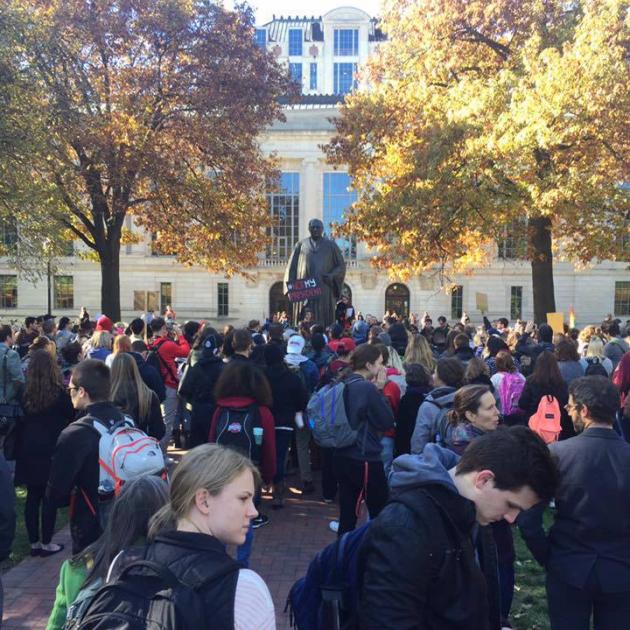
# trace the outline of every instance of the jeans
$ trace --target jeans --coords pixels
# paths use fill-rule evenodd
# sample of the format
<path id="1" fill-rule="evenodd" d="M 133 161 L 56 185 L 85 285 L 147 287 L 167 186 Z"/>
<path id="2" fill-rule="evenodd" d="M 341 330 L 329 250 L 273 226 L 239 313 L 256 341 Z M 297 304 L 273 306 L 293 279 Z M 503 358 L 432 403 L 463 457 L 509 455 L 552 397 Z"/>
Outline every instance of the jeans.
<path id="1" fill-rule="evenodd" d="M 27 485 L 27 495 L 25 503 L 24 514 L 25 523 L 28 534 L 29 542 L 33 544 L 40 541 L 40 509 L 41 511 L 41 542 L 46 545 L 50 543 L 53 535 L 56 518 L 56 507 L 45 497 L 46 489 L 46 485 Z"/>
<path id="2" fill-rule="evenodd" d="M 367 505 L 370 518 L 374 519 L 384 507 L 388 499 L 388 487 L 384 472 L 382 461 L 370 462 L 365 462 L 341 456 L 335 455 L 333 459 L 333 469 L 339 484 L 340 516 L 338 534 L 339 536 L 355 528 L 360 507 L 359 500 L 363 491 L 364 499 Z"/>
<path id="3" fill-rule="evenodd" d="M 385 479 L 388 480 L 391 469 L 392 463 L 394 457 L 394 453 L 395 439 L 392 437 L 385 437 L 385 436 L 381 438 L 381 447 L 382 445 L 381 457 L 383 464 L 384 469 Z"/>
<path id="4" fill-rule="evenodd" d="M 602 592 L 593 571 L 587 583 L 582 589 L 569 585 L 553 573 L 547 573 L 546 586 L 548 599 L 551 630 L 589 630 L 591 615 L 593 616 L 593 624 L 594 630 L 618 630 L 628 627 L 628 621 L 630 617 L 630 592 L 608 593 Z"/>
<path id="5" fill-rule="evenodd" d="M 276 428 L 275 432 L 276 440 L 276 447 L 277 463 L 276 474 L 273 480 L 274 483 L 279 483 L 284 481 L 286 460 L 287 458 L 287 453 L 291 442 L 292 434 L 292 430 L 289 430 Z"/>
<path id="6" fill-rule="evenodd" d="M 310 450 L 311 430 L 307 424 L 302 428 L 296 428 L 296 446 L 301 479 L 304 482 L 312 482 L 312 476 L 310 456 Z"/>
<path id="7" fill-rule="evenodd" d="M 166 453 L 178 415 L 179 405 L 177 390 L 166 386 L 166 397 L 162 405 L 162 412 L 164 417 L 165 429 L 165 433 L 163 437 L 160 441 L 160 445 L 164 453 Z"/>

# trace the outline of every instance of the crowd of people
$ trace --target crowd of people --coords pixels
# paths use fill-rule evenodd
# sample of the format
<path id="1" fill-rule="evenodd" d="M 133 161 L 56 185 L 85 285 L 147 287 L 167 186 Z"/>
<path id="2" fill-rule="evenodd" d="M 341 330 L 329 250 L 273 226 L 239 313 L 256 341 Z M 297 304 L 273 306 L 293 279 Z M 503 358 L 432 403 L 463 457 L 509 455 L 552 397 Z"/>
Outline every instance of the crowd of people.
<path id="1" fill-rule="evenodd" d="M 356 604 L 343 612 L 347 626 L 365 629 L 495 629 L 508 627 L 515 584 L 513 526 L 517 523 L 529 548 L 546 571 L 549 612 L 552 630 L 586 630 L 593 615 L 596 630 L 624 628 L 630 616 L 630 365 L 630 326 L 608 316 L 601 324 L 555 331 L 548 325 L 500 318 L 473 326 L 466 314 L 455 324 L 440 316 L 435 327 L 430 316 L 362 315 L 344 299 L 336 308 L 337 321 L 324 326 L 306 310 L 293 328 L 285 315 L 219 330 L 203 322 L 178 323 L 174 309 L 117 323 L 104 314 L 93 321 L 84 308 L 78 318 L 28 317 L 20 325 L 0 325 L 0 434 L 0 559 L 10 555 L 16 522 L 14 484 L 27 487 L 24 517 L 32 557 L 45 557 L 61 552 L 64 546 L 53 541 L 57 510 L 68 504 L 73 556 L 63 564 L 48 630 L 64 628 L 68 620 L 113 610 L 132 615 L 117 589 L 103 590 L 103 585 L 143 579 L 142 598 L 152 600 L 151 584 L 172 580 L 181 587 L 174 605 L 184 625 L 197 615 L 213 619 L 213 628 L 275 629 L 274 603 L 262 578 L 248 568 L 255 532 L 272 518 L 283 518 L 288 462 L 295 462 L 300 478 L 297 491 L 339 506 L 339 518 L 327 525 L 340 538 L 360 534 Z M 309 401 L 342 382 L 344 415 L 353 432 L 353 442 L 337 448 L 318 444 Z M 161 463 L 151 474 L 124 477 L 114 469 L 117 455 L 103 448 L 130 430 L 140 446 L 129 461 Z M 542 513 L 552 503 L 554 525 L 545 533 Z M 172 443 L 188 451 L 177 464 L 168 454 Z M 271 515 L 260 513 L 262 494 L 270 494 Z M 365 504 L 370 524 L 356 528 Z M 315 486 L 312 468 L 321 467 L 321 486 Z M 226 545 L 236 545 L 235 559 L 226 552 Z"/>

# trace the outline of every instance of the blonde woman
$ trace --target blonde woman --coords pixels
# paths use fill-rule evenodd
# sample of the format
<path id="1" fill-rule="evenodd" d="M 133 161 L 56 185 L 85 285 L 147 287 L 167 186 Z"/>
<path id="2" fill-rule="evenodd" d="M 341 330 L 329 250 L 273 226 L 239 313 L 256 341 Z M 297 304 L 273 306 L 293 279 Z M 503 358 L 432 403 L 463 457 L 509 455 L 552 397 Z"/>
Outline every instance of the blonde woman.
<path id="1" fill-rule="evenodd" d="M 415 334 L 410 336 L 406 349 L 403 361 L 404 365 L 408 365 L 416 363 L 421 365 L 431 374 L 435 371 L 436 361 L 434 357 L 429 344 L 423 334 Z"/>
<path id="2" fill-rule="evenodd" d="M 106 357 L 105 362 L 111 369 L 113 358 L 114 360 L 115 356 L 121 353 L 126 353 L 131 352 L 131 341 L 128 335 L 120 334 L 113 338 L 113 346 L 112 353 Z"/>
<path id="3" fill-rule="evenodd" d="M 110 399 L 122 412 L 131 417 L 139 428 L 149 435 L 159 440 L 164 436 L 165 426 L 158 397 L 143 381 L 134 358 L 130 353 L 119 353 L 113 358 L 111 372 L 111 390 Z"/>
<path id="4" fill-rule="evenodd" d="M 600 337 L 592 336 L 585 349 L 585 357 L 580 360 L 580 361 L 585 373 L 589 366 L 597 363 L 601 364 L 609 376 L 613 373 L 613 365 L 611 360 L 604 355 L 604 343 Z"/>
<path id="5" fill-rule="evenodd" d="M 233 628 L 237 630 L 275 630 L 275 615 L 273 602 L 268 587 L 259 575 L 248 569 L 244 569 L 226 553 L 225 545 L 243 545 L 252 519 L 258 514 L 252 501 L 261 477 L 250 460 L 235 450 L 212 444 L 205 444 L 192 449 L 182 459 L 176 468 L 171 481 L 169 503 L 154 516 L 150 523 L 149 539 L 153 541 L 147 550 L 146 559 L 165 565 L 182 581 L 202 584 L 198 589 L 205 606 L 207 618 L 218 628 Z"/>
<path id="6" fill-rule="evenodd" d="M 86 358 L 104 361 L 111 352 L 113 340 L 112 334 L 106 331 L 96 331 L 89 340 L 86 345 L 87 347 L 84 352 Z"/>
<path id="7" fill-rule="evenodd" d="M 578 334 L 578 351 L 581 356 L 586 356 L 586 350 L 592 338 L 597 338 L 603 341 L 603 337 L 601 327 L 594 325 L 588 325 Z"/>

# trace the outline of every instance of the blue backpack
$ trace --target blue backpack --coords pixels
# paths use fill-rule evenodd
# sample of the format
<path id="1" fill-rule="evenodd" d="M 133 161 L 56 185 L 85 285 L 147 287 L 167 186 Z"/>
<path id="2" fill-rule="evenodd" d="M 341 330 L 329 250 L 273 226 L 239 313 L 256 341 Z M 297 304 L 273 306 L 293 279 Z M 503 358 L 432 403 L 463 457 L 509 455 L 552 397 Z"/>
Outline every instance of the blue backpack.
<path id="1" fill-rule="evenodd" d="M 296 581 L 289 592 L 284 611 L 290 613 L 290 625 L 298 630 L 353 630 L 356 626 L 355 612 L 358 608 L 360 579 L 359 552 L 365 535 L 371 524 L 371 520 L 358 528 L 346 533 L 320 551 L 310 563 L 306 575 Z M 389 502 L 402 503 L 411 509 L 417 509 L 405 499 L 404 493 Z"/>

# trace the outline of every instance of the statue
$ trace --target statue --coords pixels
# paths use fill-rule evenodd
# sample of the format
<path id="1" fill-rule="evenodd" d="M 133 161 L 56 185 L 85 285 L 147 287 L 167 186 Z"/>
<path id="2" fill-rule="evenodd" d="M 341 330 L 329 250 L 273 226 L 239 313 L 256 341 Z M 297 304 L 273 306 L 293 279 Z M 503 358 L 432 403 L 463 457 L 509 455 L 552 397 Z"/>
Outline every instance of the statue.
<path id="1" fill-rule="evenodd" d="M 315 278 L 322 289 L 322 294 L 316 298 L 309 298 L 306 302 L 293 302 L 293 322 L 296 323 L 301 319 L 302 311 L 306 308 L 312 311 L 314 322 L 327 326 L 335 322 L 335 306 L 341 295 L 345 277 L 345 264 L 341 251 L 336 243 L 323 235 L 324 225 L 319 219 L 311 219 L 308 226 L 310 237 L 297 243 L 293 251 L 286 270 L 284 280 L 286 293 L 287 289 L 286 283 L 300 279 Z"/>

